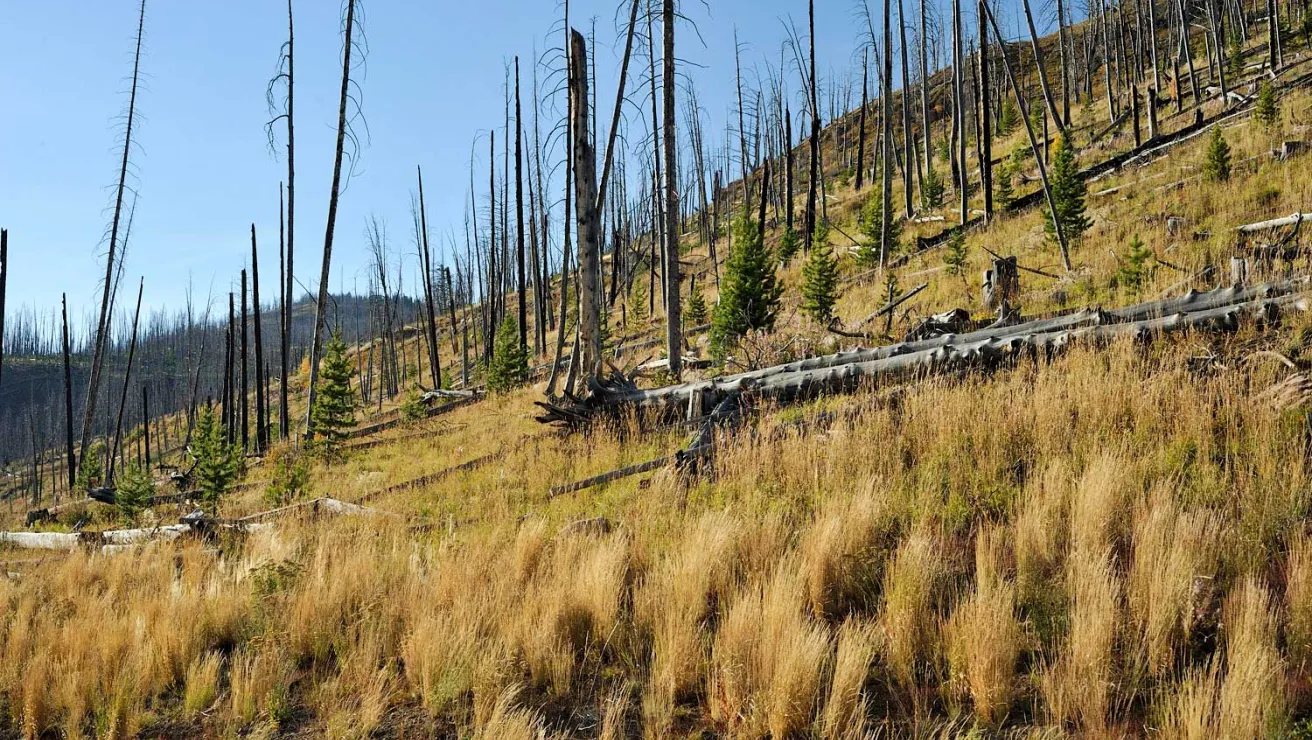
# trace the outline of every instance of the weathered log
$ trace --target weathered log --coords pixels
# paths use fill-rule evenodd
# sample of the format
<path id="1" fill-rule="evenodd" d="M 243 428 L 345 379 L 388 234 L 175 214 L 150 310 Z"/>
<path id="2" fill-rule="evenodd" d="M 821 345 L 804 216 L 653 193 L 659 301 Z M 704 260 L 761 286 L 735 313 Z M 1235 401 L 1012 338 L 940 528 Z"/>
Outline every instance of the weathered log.
<path id="1" fill-rule="evenodd" d="M 848 392 L 870 378 L 898 378 L 996 366 L 1019 354 L 1052 354 L 1079 340 L 1100 340 L 1123 336 L 1138 338 L 1190 328 L 1223 330 L 1233 328 L 1244 314 L 1271 315 L 1286 306 L 1304 307 L 1305 296 L 1292 294 L 1295 286 L 1304 284 L 1306 279 L 1262 286 L 1226 288 L 1140 304 L 1112 311 L 1086 310 L 1060 317 L 870 349 L 863 349 L 716 379 L 641 391 L 622 375 L 590 379 L 590 395 L 567 406 L 538 402 L 546 411 L 538 421 L 579 425 L 602 413 L 614 414 L 631 409 L 641 415 L 669 418 L 693 405 L 711 409 L 732 393 L 786 403 L 830 393 Z M 701 394 L 700 404 L 691 401 L 694 394 Z"/>
<path id="2" fill-rule="evenodd" d="M 1300 224 L 1303 220 L 1312 218 L 1312 213 L 1306 214 L 1297 212 L 1289 216 L 1239 226 L 1235 230 L 1241 233 L 1250 233 L 1289 226 L 1295 226 Z"/>

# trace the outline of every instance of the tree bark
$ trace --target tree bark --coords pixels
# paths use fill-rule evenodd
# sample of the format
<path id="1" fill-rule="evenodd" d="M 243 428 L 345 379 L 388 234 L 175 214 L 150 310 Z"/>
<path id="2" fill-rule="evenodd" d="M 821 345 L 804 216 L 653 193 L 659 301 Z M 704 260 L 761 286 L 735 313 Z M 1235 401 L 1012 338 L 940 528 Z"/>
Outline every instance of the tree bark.
<path id="1" fill-rule="evenodd" d="M 427 335 L 429 346 L 429 355 L 430 373 L 436 388 L 442 388 L 441 365 L 436 325 L 435 296 L 432 281 L 432 267 L 431 252 L 428 239 L 428 231 L 426 219 L 426 206 L 421 168 L 417 166 L 421 231 L 422 267 L 424 275 L 424 287 L 426 299 Z M 454 339 L 456 323 L 454 312 L 454 303 L 452 303 L 452 334 Z"/>
<path id="2" fill-rule="evenodd" d="M 76 483 L 77 459 L 74 443 L 73 418 L 73 403 L 70 336 L 69 335 L 67 302 L 66 293 L 61 296 L 62 316 L 62 343 L 63 353 L 65 417 L 67 471 L 68 475 L 68 488 L 71 493 Z"/>
<path id="3" fill-rule="evenodd" d="M 859 193 L 864 187 L 866 140 L 866 126 L 868 102 L 868 52 L 863 52 L 862 102 L 859 113 L 857 159 L 856 165 L 855 188 Z"/>
<path id="4" fill-rule="evenodd" d="M 578 31 L 571 31 L 571 59 L 570 90 L 573 135 L 576 218 L 578 233 L 578 261 L 580 268 L 580 307 L 581 365 L 585 374 L 591 376 L 601 372 L 602 354 L 598 277 L 598 259 L 599 219 L 596 200 L 595 155 L 589 132 L 589 112 L 587 51 L 585 39 Z"/>
<path id="5" fill-rule="evenodd" d="M 527 336 L 527 298 L 525 221 L 523 175 L 523 134 L 519 59 L 517 55 L 514 60 L 515 70 L 515 178 L 517 216 L 516 257 L 518 298 L 518 326 L 520 349 L 527 355 L 528 351 Z"/>
<path id="6" fill-rule="evenodd" d="M 252 295 L 254 326 L 254 341 L 256 380 L 256 414 L 255 451 L 261 455 L 267 448 L 266 384 L 263 348 L 262 311 L 259 292 L 259 274 L 255 227 L 252 223 L 251 235 L 252 239 Z"/>
<path id="7" fill-rule="evenodd" d="M 677 150 L 675 94 L 676 85 L 675 38 L 675 0 L 664 0 L 663 13 L 663 35 L 664 39 L 663 62 L 664 122 L 663 130 L 666 179 L 666 299 L 667 349 L 670 373 L 676 378 L 681 377 L 682 364 L 681 357 L 682 346 L 679 247 L 679 196 L 677 184 Z"/>
<path id="8" fill-rule="evenodd" d="M 115 463 L 118 457 L 122 432 L 123 417 L 129 389 L 131 384 L 131 377 L 137 342 L 139 321 L 142 298 L 144 291 L 144 277 L 139 284 L 139 290 L 133 322 L 128 358 L 117 415 L 113 445 L 109 452 L 109 460 L 107 468 L 106 483 L 112 486 L 114 478 Z"/>

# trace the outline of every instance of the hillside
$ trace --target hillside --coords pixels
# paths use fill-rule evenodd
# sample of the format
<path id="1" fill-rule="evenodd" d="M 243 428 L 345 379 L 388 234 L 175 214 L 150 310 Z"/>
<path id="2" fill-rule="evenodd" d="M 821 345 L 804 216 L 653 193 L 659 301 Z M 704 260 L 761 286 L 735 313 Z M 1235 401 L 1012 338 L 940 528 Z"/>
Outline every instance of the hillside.
<path id="1" fill-rule="evenodd" d="M 434 414 L 400 411 L 409 394 L 370 403 L 338 456 L 310 456 L 282 443 L 247 468 L 213 519 L 169 530 L 195 505 L 162 499 L 129 523 L 117 508 L 76 499 L 30 529 L 12 498 L 4 529 L 71 545 L 67 551 L 20 549 L 23 537 L 0 538 L 0 736 L 636 738 L 693 737 L 1305 737 L 1312 732 L 1312 380 L 1312 296 L 1296 225 L 1241 236 L 1236 227 L 1309 209 L 1312 156 L 1273 157 L 1283 142 L 1312 140 L 1312 57 L 1300 47 L 1277 76 L 1279 120 L 1269 126 L 1213 97 L 1195 114 L 1162 115 L 1161 138 L 1137 148 L 1128 127 L 1089 144 L 1108 122 L 1095 103 L 1071 111 L 1091 226 L 1073 245 L 1069 272 L 1044 228 L 1034 158 L 1019 159 L 1013 205 L 958 228 L 954 199 L 903 225 L 902 245 L 886 272 L 857 264 L 858 217 L 875 188 L 856 193 L 831 155 L 827 209 L 841 278 L 837 325 L 875 338 L 844 337 L 802 312 L 803 254 L 777 267 L 783 295 L 775 327 L 735 346 L 727 366 L 688 371 L 682 380 L 723 382 L 733 374 L 880 344 L 898 347 L 927 317 L 960 308 L 969 318 L 951 331 L 1088 315 L 1087 323 L 1030 344 L 1004 333 L 951 361 L 755 403 L 748 385 L 737 423 L 709 424 L 687 404 L 677 418 L 588 407 L 605 393 L 555 406 L 595 414 L 591 424 L 542 425 L 545 377 L 512 392 L 437 400 Z M 1116 325 L 1113 309 L 1231 285 L 1233 257 L 1247 261 L 1250 299 L 1175 334 L 1188 300 L 1147 328 L 1101 342 L 1093 329 Z M 611 331 L 609 359 L 644 391 L 666 386 L 660 369 L 634 370 L 660 348 L 639 345 L 664 325 L 632 294 Z M 1010 317 L 985 304 L 979 280 L 998 255 L 1021 266 Z M 692 229 L 683 254 L 714 306 L 720 268 Z M 1227 178 L 1204 174 L 1213 129 L 1231 148 Z M 420 383 L 419 340 L 410 332 L 402 342 L 407 384 Z M 1030 147 L 1022 126 L 992 143 L 999 161 Z M 890 286 L 914 296 L 877 321 L 856 325 L 887 302 Z M 693 356 L 710 358 L 708 335 L 692 333 Z M 777 249 L 784 228 L 771 217 L 764 242 Z M 308 476 L 296 491 L 285 485 L 297 460 Z M 699 450 L 694 466 L 672 464 L 678 451 Z M 458 378 L 462 362 L 447 351 L 443 371 Z M 1235 89 L 1255 91 L 1258 70 Z"/>

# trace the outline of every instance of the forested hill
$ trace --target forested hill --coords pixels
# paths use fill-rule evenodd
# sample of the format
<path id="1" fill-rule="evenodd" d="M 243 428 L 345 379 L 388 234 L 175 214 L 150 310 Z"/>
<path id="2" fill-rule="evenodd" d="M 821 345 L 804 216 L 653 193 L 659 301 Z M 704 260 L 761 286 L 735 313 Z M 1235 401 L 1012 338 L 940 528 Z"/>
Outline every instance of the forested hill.
<path id="1" fill-rule="evenodd" d="M 142 321 L 132 367 L 132 382 L 124 413 L 125 429 L 141 422 L 141 386 L 148 388 L 151 415 L 156 416 L 186 408 L 194 391 L 200 403 L 221 393 L 227 330 L 227 305 L 215 300 L 207 323 L 199 310 L 190 327 L 184 315 Z M 6 326 L 4 375 L 0 390 L 0 466 L 32 457 L 34 434 L 39 447 L 59 446 L 64 437 L 64 375 L 58 319 L 22 317 Z M 369 340 L 384 311 L 382 296 L 333 295 L 327 318 L 348 344 Z M 121 321 L 107 365 L 108 392 L 102 391 L 98 435 L 115 422 L 121 401 L 131 334 L 130 322 Z M 296 372 L 312 338 L 315 304 L 308 294 L 294 304 L 289 356 L 292 373 Z M 265 361 L 273 384 L 280 375 L 278 310 L 267 306 L 260 318 Z M 76 435 L 90 365 L 91 349 L 79 342 L 73 348 L 71 367 Z M 390 307 L 401 323 L 412 323 L 421 305 L 409 297 L 389 299 Z M 255 316 L 249 318 L 248 350 L 254 363 Z M 235 309 L 240 323 L 239 298 Z M 240 332 L 235 343 L 240 353 Z"/>

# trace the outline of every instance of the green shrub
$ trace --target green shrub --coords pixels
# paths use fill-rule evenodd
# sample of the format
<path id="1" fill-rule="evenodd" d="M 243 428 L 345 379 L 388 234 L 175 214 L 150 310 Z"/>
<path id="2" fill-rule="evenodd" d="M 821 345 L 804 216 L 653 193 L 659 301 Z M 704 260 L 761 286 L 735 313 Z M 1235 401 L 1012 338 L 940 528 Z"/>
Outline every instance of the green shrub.
<path id="1" fill-rule="evenodd" d="M 828 325 L 834 318 L 833 310 L 839 295 L 838 286 L 839 275 L 837 261 L 830 243 L 829 227 L 822 222 L 818 222 L 809 256 L 803 269 L 802 304 L 803 311 L 821 324 Z"/>
<path id="2" fill-rule="evenodd" d="M 527 383 L 529 371 L 527 354 L 521 346 L 519 340 L 519 329 L 517 319 L 508 315 L 498 330 L 494 342 L 493 356 L 489 362 L 487 384 L 489 391 L 496 393 L 506 393 Z"/>

